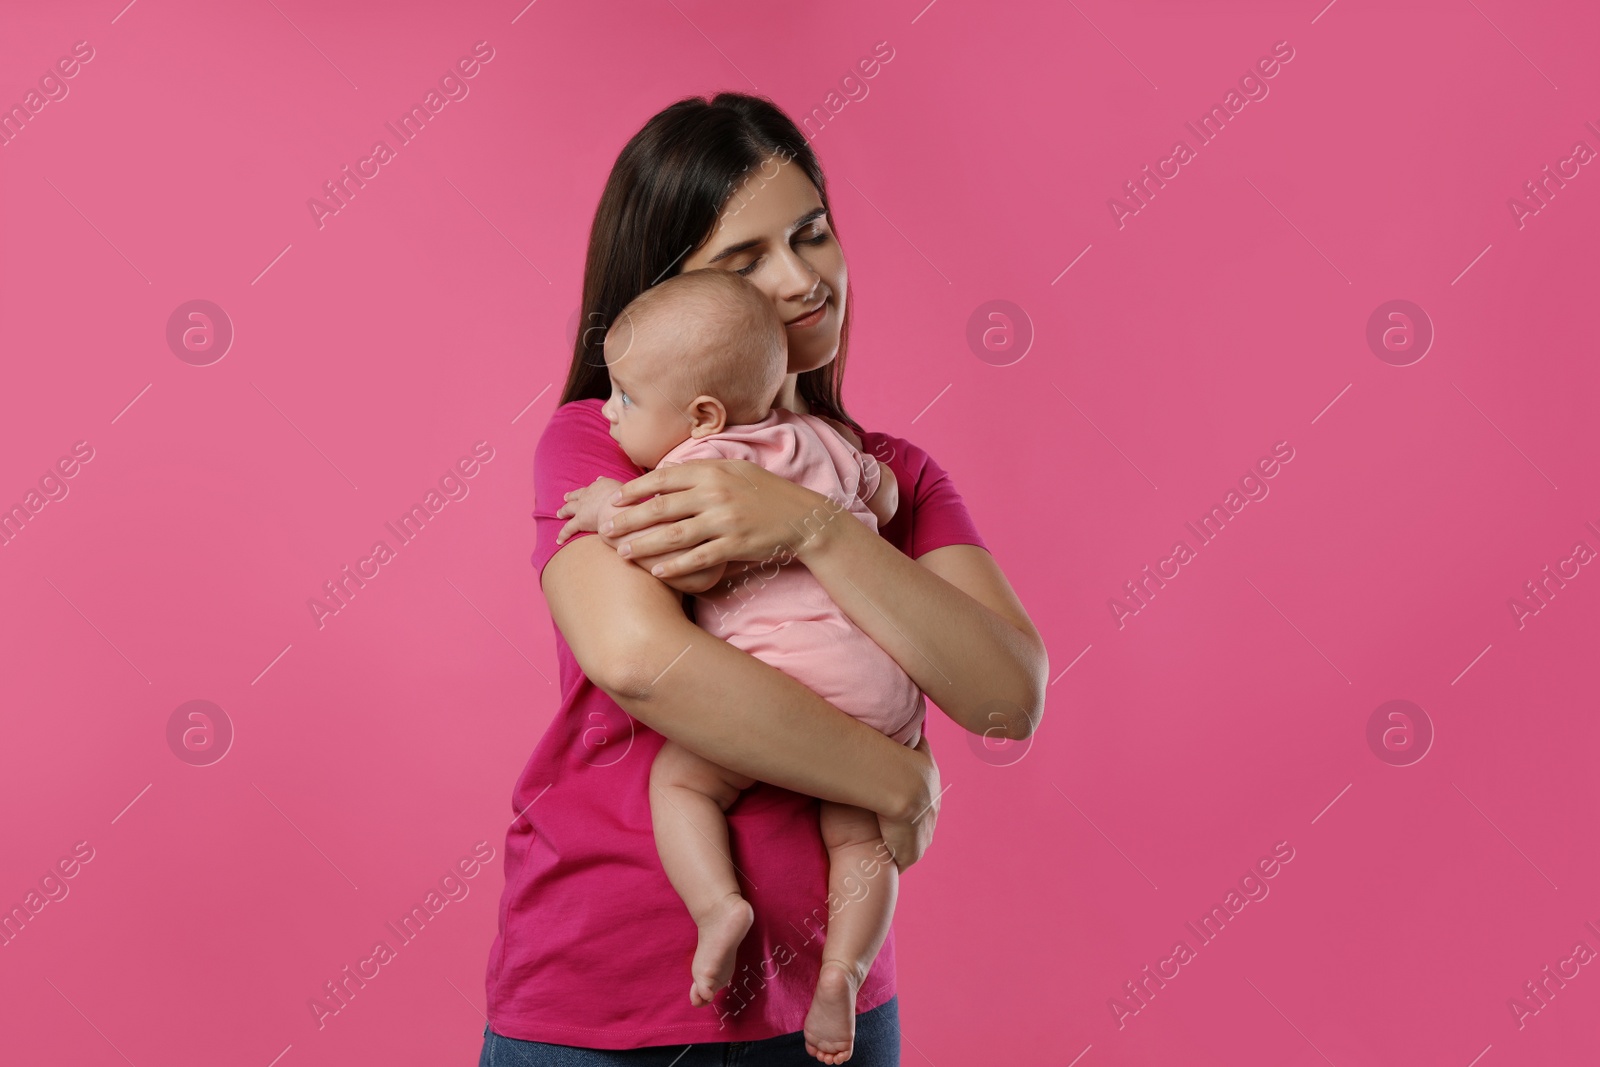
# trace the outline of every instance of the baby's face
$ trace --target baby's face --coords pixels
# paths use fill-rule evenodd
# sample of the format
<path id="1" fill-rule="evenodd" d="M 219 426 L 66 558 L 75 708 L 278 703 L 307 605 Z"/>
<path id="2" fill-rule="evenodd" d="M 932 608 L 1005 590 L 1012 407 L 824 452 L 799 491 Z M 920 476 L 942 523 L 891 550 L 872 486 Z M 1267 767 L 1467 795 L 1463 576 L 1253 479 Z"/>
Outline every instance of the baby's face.
<path id="1" fill-rule="evenodd" d="M 612 388 L 611 394 L 602 409 L 610 424 L 609 432 L 636 465 L 652 470 L 664 455 L 691 436 L 692 422 L 684 410 L 693 398 L 678 397 L 681 388 L 667 361 L 653 349 L 653 338 L 642 332 L 635 333 L 620 359 L 608 339 L 606 353 Z"/>

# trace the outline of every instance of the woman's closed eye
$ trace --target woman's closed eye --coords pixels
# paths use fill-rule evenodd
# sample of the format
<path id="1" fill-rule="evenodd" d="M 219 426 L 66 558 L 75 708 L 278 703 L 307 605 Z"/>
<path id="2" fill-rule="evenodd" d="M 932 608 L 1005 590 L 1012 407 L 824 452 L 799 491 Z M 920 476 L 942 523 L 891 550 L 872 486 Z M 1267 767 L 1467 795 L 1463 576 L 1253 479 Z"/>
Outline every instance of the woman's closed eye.
<path id="1" fill-rule="evenodd" d="M 831 235 L 828 231 L 824 231 L 813 237 L 800 239 L 798 243 L 810 245 L 819 245 L 827 241 Z M 735 273 L 742 275 L 747 275 L 753 272 L 760 263 L 763 257 L 758 257 L 745 267 L 737 269 Z"/>

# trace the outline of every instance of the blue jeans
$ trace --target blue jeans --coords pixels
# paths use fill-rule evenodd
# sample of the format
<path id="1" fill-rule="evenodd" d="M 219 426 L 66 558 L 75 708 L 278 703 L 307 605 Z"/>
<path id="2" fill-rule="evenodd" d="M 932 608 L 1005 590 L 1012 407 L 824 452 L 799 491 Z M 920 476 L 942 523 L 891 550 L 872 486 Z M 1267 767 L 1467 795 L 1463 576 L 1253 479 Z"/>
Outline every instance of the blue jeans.
<path id="1" fill-rule="evenodd" d="M 515 1039 L 499 1035 L 486 1026 L 479 1067 L 820 1067 L 820 1063 L 806 1052 L 801 1032 L 756 1041 L 709 1043 L 681 1046 L 653 1046 L 623 1050 L 591 1049 Z M 897 997 L 876 1008 L 857 1015 L 855 1043 L 849 1067 L 900 1067 Z"/>

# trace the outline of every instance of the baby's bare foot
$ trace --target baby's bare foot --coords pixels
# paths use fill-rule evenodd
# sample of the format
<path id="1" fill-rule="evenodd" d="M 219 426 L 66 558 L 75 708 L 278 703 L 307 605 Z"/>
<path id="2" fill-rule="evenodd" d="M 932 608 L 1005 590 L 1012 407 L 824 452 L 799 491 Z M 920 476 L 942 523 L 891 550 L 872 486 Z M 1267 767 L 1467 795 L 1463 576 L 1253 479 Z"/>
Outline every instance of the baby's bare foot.
<path id="1" fill-rule="evenodd" d="M 691 968 L 692 973 L 691 1004 L 697 1007 L 709 1004 L 718 990 L 728 983 L 733 973 L 737 949 L 753 923 L 753 909 L 740 895 L 732 894 L 719 903 L 707 919 L 699 925 L 698 942 Z"/>
<path id="2" fill-rule="evenodd" d="M 832 1065 L 846 1062 L 852 1056 L 855 1025 L 855 1010 L 858 981 L 848 966 L 840 961 L 824 960 L 814 998 L 804 1022 L 803 1030 L 807 1052 L 823 1063 Z"/>

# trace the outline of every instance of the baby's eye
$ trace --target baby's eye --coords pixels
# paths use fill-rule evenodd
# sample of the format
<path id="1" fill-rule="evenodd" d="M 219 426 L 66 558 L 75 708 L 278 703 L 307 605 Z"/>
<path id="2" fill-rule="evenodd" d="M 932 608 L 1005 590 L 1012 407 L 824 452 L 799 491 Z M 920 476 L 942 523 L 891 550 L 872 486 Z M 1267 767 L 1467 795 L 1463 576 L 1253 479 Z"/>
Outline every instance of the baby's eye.
<path id="1" fill-rule="evenodd" d="M 625 406 L 631 405 L 631 400 L 626 392 L 621 392 L 620 395 L 622 404 Z"/>

